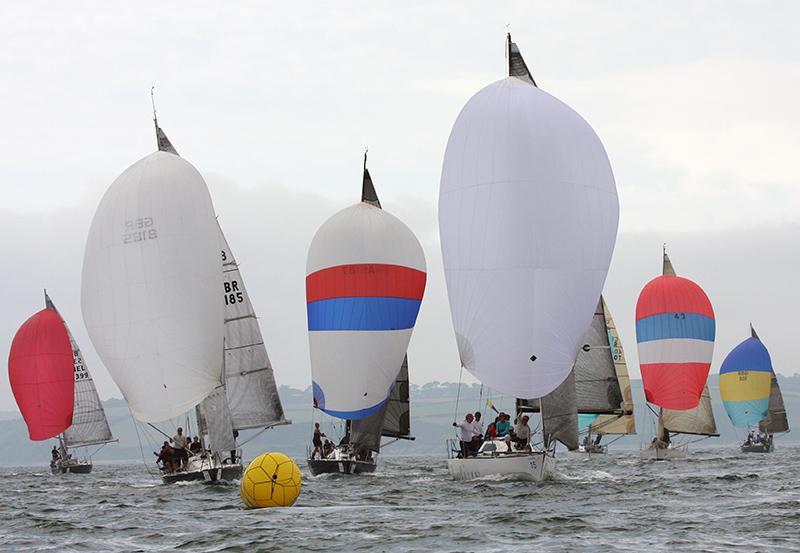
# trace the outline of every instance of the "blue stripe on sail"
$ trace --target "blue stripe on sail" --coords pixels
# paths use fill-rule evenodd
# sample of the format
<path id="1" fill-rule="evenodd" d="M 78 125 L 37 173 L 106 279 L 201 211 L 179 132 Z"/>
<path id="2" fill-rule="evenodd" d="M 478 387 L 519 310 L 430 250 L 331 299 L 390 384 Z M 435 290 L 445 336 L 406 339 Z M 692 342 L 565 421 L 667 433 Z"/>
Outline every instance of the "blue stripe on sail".
<path id="1" fill-rule="evenodd" d="M 638 343 L 656 340 L 685 338 L 709 341 L 714 341 L 715 333 L 715 320 L 709 317 L 692 313 L 666 313 L 647 317 L 636 322 L 636 334 Z"/>
<path id="2" fill-rule="evenodd" d="M 344 419 L 357 420 L 365 418 L 377 412 L 384 406 L 388 399 L 388 395 L 383 401 L 373 406 L 358 410 L 350 411 L 340 411 L 329 409 L 320 409 L 324 412 L 332 416 Z"/>
<path id="3" fill-rule="evenodd" d="M 750 337 L 734 348 L 724 360 L 719 372 L 723 374 L 745 370 L 750 371 L 773 372 L 770 356 L 767 349 L 759 339 Z"/>
<path id="4" fill-rule="evenodd" d="M 421 301 L 412 299 L 383 297 L 349 297 L 345 298 L 334 298 L 317 301 L 307 304 L 308 326 L 309 331 L 340 331 L 344 330 L 359 331 L 382 331 L 408 329 L 414 326 L 419 310 Z"/>

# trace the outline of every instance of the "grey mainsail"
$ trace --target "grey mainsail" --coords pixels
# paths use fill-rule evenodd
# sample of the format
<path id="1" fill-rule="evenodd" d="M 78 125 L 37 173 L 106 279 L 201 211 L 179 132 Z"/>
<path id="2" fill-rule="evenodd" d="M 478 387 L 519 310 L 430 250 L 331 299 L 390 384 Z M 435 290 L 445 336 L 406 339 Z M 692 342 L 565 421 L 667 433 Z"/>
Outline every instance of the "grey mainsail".
<path id="1" fill-rule="evenodd" d="M 388 399 L 384 406 L 375 413 L 362 419 L 349 421 L 350 439 L 352 443 L 376 452 L 380 451 L 380 440 L 382 436 L 387 437 L 406 439 L 414 439 L 410 432 L 410 412 L 408 366 L 408 359 L 406 354 Z M 362 202 L 381 208 L 380 202 L 376 192 L 369 172 L 366 166 L 367 155 L 365 152 L 362 182 Z"/>
<path id="2" fill-rule="evenodd" d="M 789 432 L 789 427 L 781 391 L 774 371 L 771 378 L 771 385 L 768 408 L 768 414 L 759 424 L 759 430 L 764 433 L 772 434 L 776 433 Z"/>
<path id="3" fill-rule="evenodd" d="M 200 435 L 209 437 L 204 447 L 213 451 L 221 452 L 235 450 L 236 446 L 233 424 L 224 386 L 220 386 L 213 391 L 202 402 L 196 406 L 196 416 Z"/>
<path id="4" fill-rule="evenodd" d="M 579 351 L 573 368 L 577 398 L 577 412 L 588 414 L 621 414 L 623 398 L 615 367 L 606 319 L 602 296 L 597 305 L 593 319 L 583 341 L 583 346 Z"/>
<path id="5" fill-rule="evenodd" d="M 516 43 L 512 42 L 510 32 L 507 35 L 507 47 L 508 69 L 509 76 L 517 77 L 535 86 L 538 86 L 533 78 L 521 53 Z"/>
<path id="6" fill-rule="evenodd" d="M 81 352 L 63 317 L 61 318 L 68 335 L 73 353 L 75 382 L 74 387 L 74 396 L 73 419 L 72 425 L 64 432 L 64 444 L 68 447 L 74 447 L 103 444 L 114 441 L 107 419 L 91 375 L 86 365 Z M 45 301 L 46 307 L 61 315 L 45 291 Z"/>
<path id="7" fill-rule="evenodd" d="M 558 441 L 565 445 L 570 451 L 578 448 L 578 427 L 577 402 L 575 380 L 575 374 L 572 370 L 565 380 L 551 393 L 541 398 L 529 399 L 517 398 L 516 403 L 517 416 L 520 412 L 527 413 L 540 413 L 545 447 L 549 447 L 554 441 Z"/>
<path id="8" fill-rule="evenodd" d="M 589 426 L 592 433 L 614 435 L 635 434 L 634 406 L 629 376 L 623 347 L 612 316 L 604 299 L 601 297 L 602 304 L 605 315 L 608 332 L 610 350 L 616 373 L 617 381 L 621 391 L 623 400 L 622 405 L 622 415 L 601 415 Z"/>

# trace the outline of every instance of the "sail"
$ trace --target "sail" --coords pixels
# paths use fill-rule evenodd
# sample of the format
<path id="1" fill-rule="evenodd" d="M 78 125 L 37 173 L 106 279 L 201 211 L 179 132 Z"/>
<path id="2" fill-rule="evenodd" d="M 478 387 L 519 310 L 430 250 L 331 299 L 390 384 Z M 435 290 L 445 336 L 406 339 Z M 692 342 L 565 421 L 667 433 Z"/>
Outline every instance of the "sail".
<path id="1" fill-rule="evenodd" d="M 767 416 L 770 401 L 771 383 L 774 375 L 769 352 L 757 336 L 753 335 L 736 346 L 727 356 L 720 367 L 719 376 L 720 392 L 725 409 L 733 425 L 739 427 L 755 426 Z"/>
<path id="2" fill-rule="evenodd" d="M 775 373 L 773 371 L 771 379 L 771 389 L 769 399 L 768 415 L 759 424 L 759 431 L 770 434 L 785 432 L 789 432 L 789 427 L 782 395 L 780 389 Z"/>
<path id="3" fill-rule="evenodd" d="M 716 425 L 712 409 L 710 393 L 708 387 L 704 385 L 701 395 L 700 400 L 697 406 L 691 409 L 683 410 L 662 409 L 661 418 L 664 428 L 674 433 L 690 434 L 710 436 L 720 436 L 717 432 Z"/>
<path id="4" fill-rule="evenodd" d="M 61 319 L 68 336 L 72 350 L 74 371 L 74 399 L 72 425 L 64 431 L 64 441 L 66 446 L 74 447 L 106 443 L 114 440 L 103 408 L 92 378 L 81 352 L 68 326 L 59 313 L 49 296 L 45 292 L 45 299 L 46 307 L 58 314 Z"/>
<path id="5" fill-rule="evenodd" d="M 591 433 L 612 435 L 635 434 L 635 428 L 634 407 L 630 382 L 624 350 L 613 319 L 605 300 L 601 298 L 608 331 L 610 349 L 615 369 L 617 381 L 622 394 L 622 415 L 600 415 L 593 423 L 591 427 Z"/>
<path id="6" fill-rule="evenodd" d="M 439 199 L 439 226 L 449 302 L 462 365 L 485 385 L 513 397 L 534 398 L 547 395 L 563 382 L 571 370 L 581 341 L 590 323 L 607 274 L 616 237 L 619 208 L 615 182 L 607 155 L 596 133 L 581 116 L 559 100 L 522 79 L 512 76 L 483 88 L 466 103 L 453 126 L 444 156 Z"/>
<path id="7" fill-rule="evenodd" d="M 621 412 L 623 401 L 622 394 L 618 380 L 611 348 L 603 301 L 601 297 L 597 304 L 592 322 L 583 339 L 583 347 L 579 350 L 574 367 L 575 383 L 577 398 L 577 413 L 608 414 Z"/>
<path id="8" fill-rule="evenodd" d="M 571 372 L 565 380 L 551 393 L 541 398 L 541 416 L 545 447 L 557 440 L 571 450 L 576 450 L 578 446 L 578 416 L 576 406 L 576 390 L 575 373 Z"/>
<path id="9" fill-rule="evenodd" d="M 714 309 L 704 291 L 691 280 L 676 276 L 665 252 L 664 257 L 664 274 L 650 281 L 641 292 L 636 305 L 636 330 L 642 379 L 647 400 L 666 409 L 684 410 L 696 407 L 706 382 L 713 354 L 715 331 Z"/>
<path id="10" fill-rule="evenodd" d="M 424 252 L 412 231 L 396 217 L 369 203 L 360 202 L 339 212 L 326 221 L 317 232 L 308 251 L 306 291 L 314 405 L 330 415 L 351 420 L 360 419 L 378 412 L 385 404 L 403 361 L 420 306 L 426 281 Z"/>
<path id="11" fill-rule="evenodd" d="M 9 379 L 14 397 L 27 426 L 30 440 L 45 440 L 58 435 L 72 425 L 74 393 L 74 372 L 73 355 L 68 334 L 60 316 L 52 309 L 43 309 L 26 320 L 20 327 L 12 340 L 8 361 Z"/>
<path id="12" fill-rule="evenodd" d="M 352 420 L 350 426 L 351 442 L 376 452 L 380 450 L 380 436 L 395 438 L 413 439 L 410 433 L 410 410 L 408 368 L 407 356 L 405 356 L 400 370 L 398 374 L 388 400 L 381 409 L 372 415 L 358 420 Z"/>
<path id="13" fill-rule="evenodd" d="M 254 309 L 242 278 L 239 267 L 221 228 L 218 226 L 219 243 L 221 248 L 224 313 L 225 386 L 234 429 L 242 429 L 273 426 L 286 423 L 272 368 Z"/>
<path id="14" fill-rule="evenodd" d="M 221 452 L 235 450 L 236 446 L 233 423 L 224 386 L 220 386 L 213 391 L 196 407 L 196 415 L 200 434 L 209 436 L 204 446 L 211 451 Z"/>
<path id="15" fill-rule="evenodd" d="M 158 151 L 137 162 L 120 175 L 107 190 L 96 211 L 88 234 L 82 273 L 82 309 L 86 326 L 96 350 L 127 401 L 134 416 L 143 422 L 157 422 L 178 416 L 196 405 L 222 382 L 223 305 L 218 294 L 221 272 L 219 260 L 219 233 L 209 192 L 202 177 L 193 166 L 178 156 Z"/>
<path id="16" fill-rule="evenodd" d="M 156 118 L 154 116 L 154 123 L 156 131 L 157 142 L 157 146 L 158 150 L 176 155 L 180 155 L 178 153 L 168 138 L 165 132 L 159 126 Z"/>
<path id="17" fill-rule="evenodd" d="M 507 48 L 508 70 L 509 76 L 516 77 L 534 86 L 537 86 L 526 64 L 516 43 L 512 42 L 510 32 L 507 35 Z"/>

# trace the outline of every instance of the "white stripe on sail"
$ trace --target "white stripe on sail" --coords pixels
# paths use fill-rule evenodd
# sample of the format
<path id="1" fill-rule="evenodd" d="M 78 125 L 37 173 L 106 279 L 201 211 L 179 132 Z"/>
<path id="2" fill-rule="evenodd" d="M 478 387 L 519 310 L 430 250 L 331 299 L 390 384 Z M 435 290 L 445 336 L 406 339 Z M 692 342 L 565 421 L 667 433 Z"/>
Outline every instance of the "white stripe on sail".
<path id="1" fill-rule="evenodd" d="M 640 364 L 683 363 L 709 363 L 713 357 L 714 342 L 710 341 L 691 339 L 665 339 L 642 342 L 638 344 Z"/>

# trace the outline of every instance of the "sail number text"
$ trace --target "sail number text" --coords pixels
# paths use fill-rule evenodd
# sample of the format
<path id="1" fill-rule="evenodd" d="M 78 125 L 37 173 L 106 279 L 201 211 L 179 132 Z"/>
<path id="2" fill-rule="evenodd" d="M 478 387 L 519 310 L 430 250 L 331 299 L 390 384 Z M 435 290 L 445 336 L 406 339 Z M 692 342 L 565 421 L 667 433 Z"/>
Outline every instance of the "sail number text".
<path id="1" fill-rule="evenodd" d="M 77 351 L 73 351 L 74 367 L 74 379 L 77 383 L 77 381 L 89 379 L 89 374 L 84 365 L 82 357 Z"/>
<path id="2" fill-rule="evenodd" d="M 125 244 L 156 239 L 158 236 L 157 231 L 154 227 L 154 222 L 152 217 L 144 217 L 125 221 L 125 232 L 123 236 L 123 243 Z"/>
<path id="3" fill-rule="evenodd" d="M 223 282 L 224 288 L 225 305 L 233 305 L 244 301 L 243 292 L 239 290 L 239 283 L 235 279 L 230 282 Z"/>

